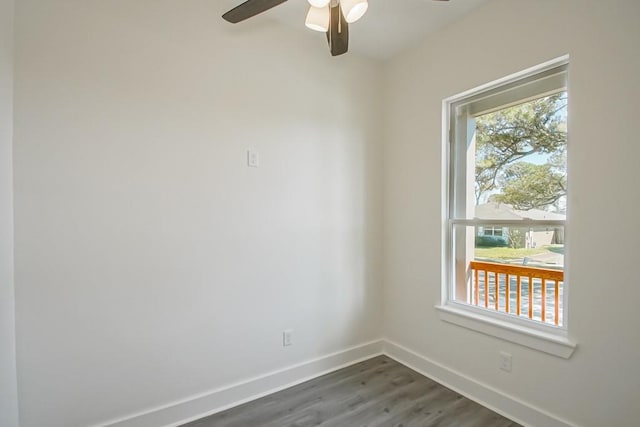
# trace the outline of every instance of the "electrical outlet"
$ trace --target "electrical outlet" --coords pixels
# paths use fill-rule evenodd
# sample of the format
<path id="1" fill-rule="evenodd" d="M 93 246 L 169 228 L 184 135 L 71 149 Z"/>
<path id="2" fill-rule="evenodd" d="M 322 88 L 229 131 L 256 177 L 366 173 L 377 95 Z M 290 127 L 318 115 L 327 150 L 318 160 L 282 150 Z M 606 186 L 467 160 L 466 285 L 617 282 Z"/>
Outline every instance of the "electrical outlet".
<path id="1" fill-rule="evenodd" d="M 507 372 L 511 372 L 512 370 L 512 355 L 508 353 L 504 352 L 500 352 L 499 355 L 499 368 L 504 371 Z"/>
<path id="2" fill-rule="evenodd" d="M 292 329 L 288 329 L 288 330 L 283 331 L 283 346 L 291 346 L 293 343 L 293 331 Z"/>

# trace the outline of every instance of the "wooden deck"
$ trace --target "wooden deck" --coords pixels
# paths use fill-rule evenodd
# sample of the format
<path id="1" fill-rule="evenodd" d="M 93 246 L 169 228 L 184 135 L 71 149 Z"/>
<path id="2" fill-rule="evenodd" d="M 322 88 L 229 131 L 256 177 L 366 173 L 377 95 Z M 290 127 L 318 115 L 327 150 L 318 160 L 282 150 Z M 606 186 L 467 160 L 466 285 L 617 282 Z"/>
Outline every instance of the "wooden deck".
<path id="1" fill-rule="evenodd" d="M 294 427 L 316 426 L 333 427 L 429 427 L 489 427 L 515 427 L 519 425 L 415 372 L 385 356 L 379 356 L 282 391 L 185 425 L 191 427 Z"/>

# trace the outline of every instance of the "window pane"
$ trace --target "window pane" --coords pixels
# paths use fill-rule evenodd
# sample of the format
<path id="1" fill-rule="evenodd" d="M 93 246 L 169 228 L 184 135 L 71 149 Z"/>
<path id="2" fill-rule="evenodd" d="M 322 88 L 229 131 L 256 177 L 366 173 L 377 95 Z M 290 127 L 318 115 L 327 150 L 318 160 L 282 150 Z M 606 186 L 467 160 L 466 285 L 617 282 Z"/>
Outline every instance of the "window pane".
<path id="1" fill-rule="evenodd" d="M 455 258 L 453 299 L 459 302 L 470 304 L 474 306 L 552 325 L 562 326 L 564 275 L 564 226 L 523 227 L 486 225 L 471 226 L 454 225 L 454 246 Z M 488 235 L 484 233 L 491 229 L 499 229 L 503 231 L 503 236 Z"/>
<path id="2" fill-rule="evenodd" d="M 475 144 L 474 148 L 475 176 L 473 187 L 475 198 L 475 218 L 505 220 L 528 218 L 535 219 L 563 219 L 566 208 L 566 193 L 567 95 L 565 91 L 537 99 L 480 116 L 475 117 Z"/>

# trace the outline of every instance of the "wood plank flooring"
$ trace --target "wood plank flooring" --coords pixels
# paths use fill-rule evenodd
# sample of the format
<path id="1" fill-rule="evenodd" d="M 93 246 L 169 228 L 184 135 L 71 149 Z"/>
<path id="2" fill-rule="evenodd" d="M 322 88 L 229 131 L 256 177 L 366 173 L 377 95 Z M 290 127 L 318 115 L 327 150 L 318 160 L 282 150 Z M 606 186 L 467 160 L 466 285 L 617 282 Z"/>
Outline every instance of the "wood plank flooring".
<path id="1" fill-rule="evenodd" d="M 484 407 L 446 388 L 385 356 L 379 356 L 259 399 L 184 425 L 190 427 L 305 427 L 310 426 L 343 427 L 515 427 L 519 425 Z"/>

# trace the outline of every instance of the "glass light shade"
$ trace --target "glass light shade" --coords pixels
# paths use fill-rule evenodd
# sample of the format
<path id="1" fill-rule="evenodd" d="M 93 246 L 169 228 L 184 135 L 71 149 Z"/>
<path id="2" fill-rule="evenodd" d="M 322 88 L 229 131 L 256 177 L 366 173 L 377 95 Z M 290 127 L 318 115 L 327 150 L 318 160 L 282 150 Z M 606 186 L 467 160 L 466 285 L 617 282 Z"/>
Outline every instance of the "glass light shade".
<path id="1" fill-rule="evenodd" d="M 340 4 L 346 21 L 349 23 L 355 22 L 361 18 L 366 12 L 368 8 L 368 0 L 341 0 Z"/>
<path id="2" fill-rule="evenodd" d="M 322 8 L 328 5 L 330 1 L 331 0 L 308 0 L 309 4 L 314 7 L 318 8 Z"/>
<path id="3" fill-rule="evenodd" d="M 323 32 L 327 32 L 329 28 L 330 18 L 330 10 L 327 3 L 326 7 L 319 8 L 311 6 L 306 18 L 305 25 L 310 29 L 316 31 Z"/>

